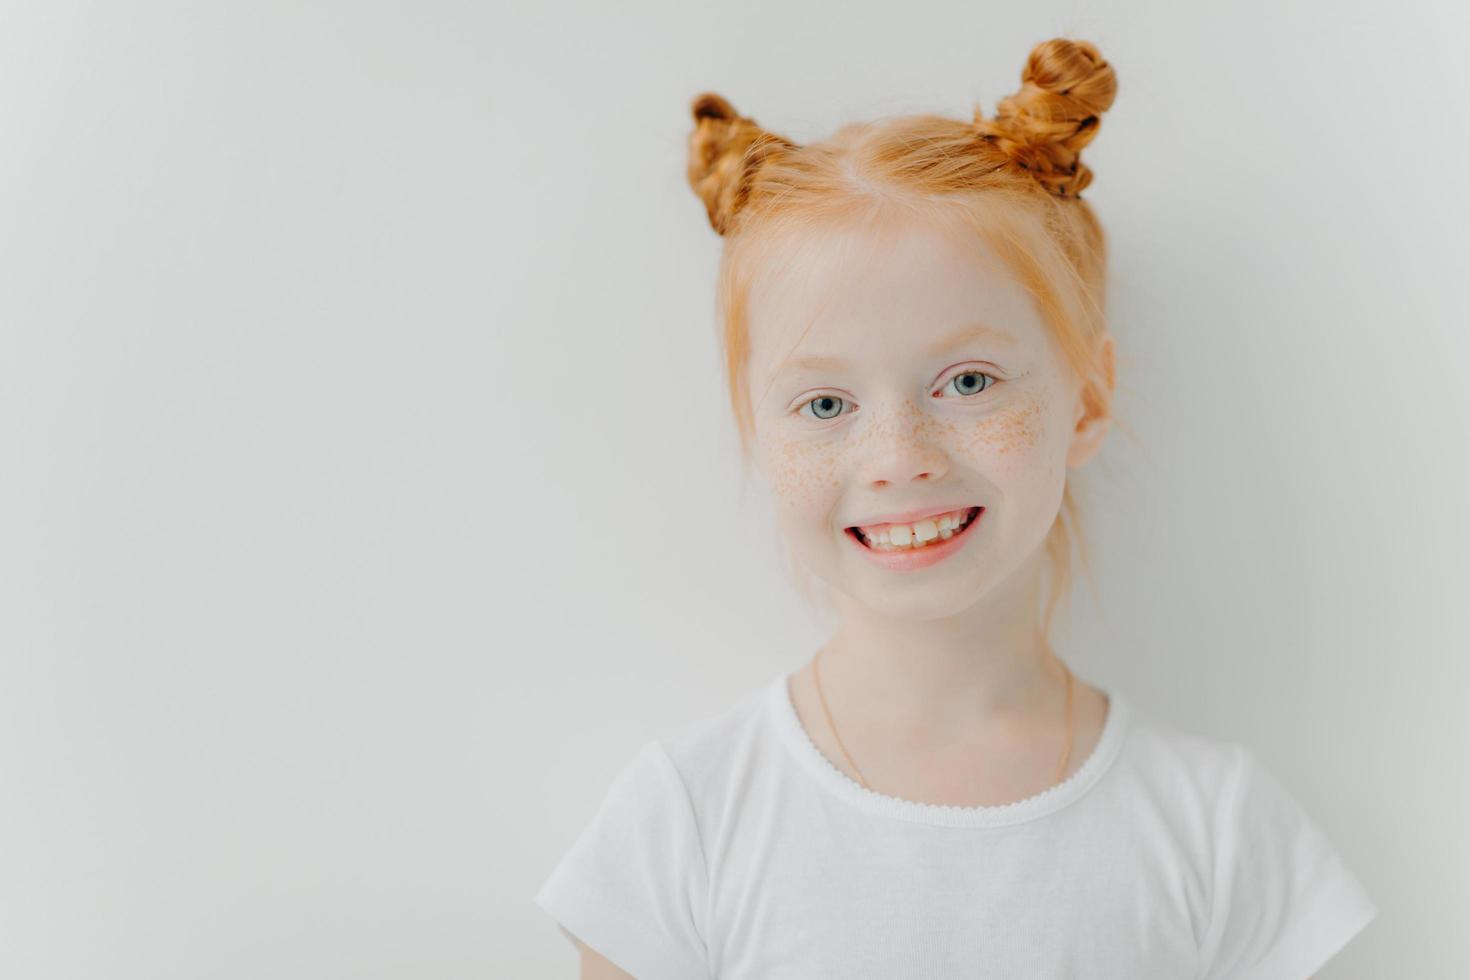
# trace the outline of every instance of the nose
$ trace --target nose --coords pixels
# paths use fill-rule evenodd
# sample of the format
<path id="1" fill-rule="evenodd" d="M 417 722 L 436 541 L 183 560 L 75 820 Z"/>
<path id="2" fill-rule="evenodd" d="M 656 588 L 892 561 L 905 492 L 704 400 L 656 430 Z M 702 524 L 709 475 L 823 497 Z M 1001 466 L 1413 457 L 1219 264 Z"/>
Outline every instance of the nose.
<path id="1" fill-rule="evenodd" d="M 875 422 L 864 441 L 866 451 L 861 469 L 862 479 L 874 487 L 902 487 L 914 481 L 937 482 L 947 475 L 950 461 L 936 430 L 936 420 L 909 401 L 904 401 Z"/>

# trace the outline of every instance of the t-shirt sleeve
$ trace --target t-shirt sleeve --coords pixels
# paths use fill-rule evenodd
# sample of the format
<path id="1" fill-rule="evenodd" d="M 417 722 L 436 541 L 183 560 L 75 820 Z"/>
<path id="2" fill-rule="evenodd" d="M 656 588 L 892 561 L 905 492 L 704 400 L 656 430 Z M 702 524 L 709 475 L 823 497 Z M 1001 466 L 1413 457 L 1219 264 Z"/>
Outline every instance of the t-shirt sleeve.
<path id="1" fill-rule="evenodd" d="M 683 780 L 663 747 L 656 740 L 646 743 L 614 779 L 598 810 L 535 896 L 534 903 L 555 917 L 569 932 L 639 980 L 689 980 L 707 977 L 707 948 L 703 933 L 707 870 L 694 812 Z"/>
<path id="2" fill-rule="evenodd" d="M 1216 851 L 1211 920 L 1203 950 L 1204 969 L 1199 980 L 1307 980 L 1375 917 L 1377 908 L 1362 885 L 1299 803 L 1245 745 L 1233 743 L 1237 755 L 1232 792 L 1226 794 Z"/>

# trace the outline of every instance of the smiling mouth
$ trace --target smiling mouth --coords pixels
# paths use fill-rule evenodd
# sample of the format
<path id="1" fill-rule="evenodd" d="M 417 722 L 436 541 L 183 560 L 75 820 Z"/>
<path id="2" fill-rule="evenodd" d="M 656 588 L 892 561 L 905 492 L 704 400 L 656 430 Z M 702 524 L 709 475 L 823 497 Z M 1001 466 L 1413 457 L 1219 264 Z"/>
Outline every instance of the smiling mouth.
<path id="1" fill-rule="evenodd" d="M 889 553 L 899 553 L 921 551 L 963 535 L 973 526 L 983 507 L 975 506 L 967 510 L 958 527 L 954 528 L 939 528 L 934 521 L 929 519 L 902 526 L 906 529 L 897 535 L 898 541 L 883 538 L 873 541 L 856 526 L 846 528 L 845 532 L 871 551 Z"/>

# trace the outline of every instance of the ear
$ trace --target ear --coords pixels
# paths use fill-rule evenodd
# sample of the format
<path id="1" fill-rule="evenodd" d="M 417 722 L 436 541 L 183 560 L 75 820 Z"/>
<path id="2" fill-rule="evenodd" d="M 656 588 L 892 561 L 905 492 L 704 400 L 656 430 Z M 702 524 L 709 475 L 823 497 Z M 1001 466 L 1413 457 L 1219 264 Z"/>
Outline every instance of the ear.
<path id="1" fill-rule="evenodd" d="M 1114 340 L 1111 332 L 1104 332 L 1099 342 L 1099 355 L 1104 367 L 1107 389 L 1101 405 L 1091 408 L 1080 397 L 1072 437 L 1067 456 L 1067 466 L 1071 468 L 1081 467 L 1097 454 L 1111 425 L 1110 409 L 1116 382 Z"/>

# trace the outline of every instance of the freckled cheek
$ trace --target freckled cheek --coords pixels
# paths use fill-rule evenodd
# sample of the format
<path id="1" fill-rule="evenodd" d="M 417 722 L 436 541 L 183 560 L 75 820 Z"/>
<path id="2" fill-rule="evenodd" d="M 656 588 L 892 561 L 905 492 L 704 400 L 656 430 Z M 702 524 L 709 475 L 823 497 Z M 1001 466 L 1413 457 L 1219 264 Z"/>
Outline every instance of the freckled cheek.
<path id="1" fill-rule="evenodd" d="M 807 514 L 824 514 L 832 508 L 840 492 L 841 486 L 838 470 L 839 450 L 832 444 L 771 439 L 763 447 L 770 489 L 776 506 L 782 510 Z"/>
<path id="2" fill-rule="evenodd" d="M 1046 454 L 1049 437 L 1045 426 L 1046 402 L 1042 396 L 1029 395 L 1025 398 L 958 428 L 961 452 L 981 470 L 997 477 L 1035 473 L 1040 462 Z"/>

